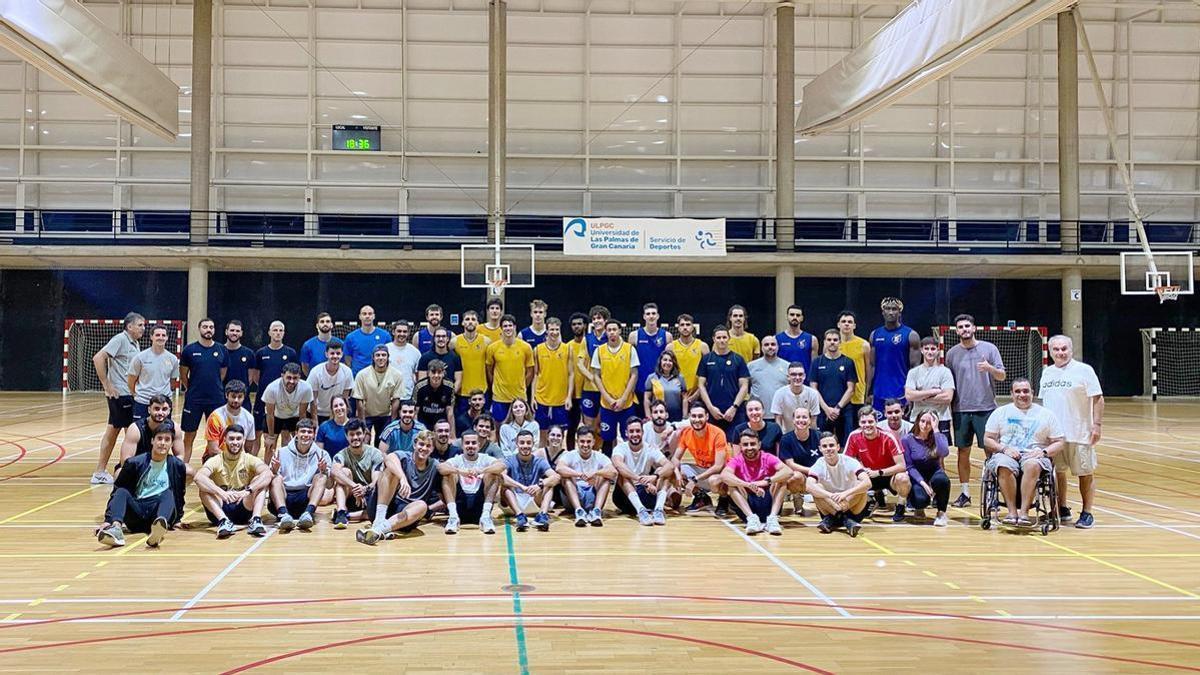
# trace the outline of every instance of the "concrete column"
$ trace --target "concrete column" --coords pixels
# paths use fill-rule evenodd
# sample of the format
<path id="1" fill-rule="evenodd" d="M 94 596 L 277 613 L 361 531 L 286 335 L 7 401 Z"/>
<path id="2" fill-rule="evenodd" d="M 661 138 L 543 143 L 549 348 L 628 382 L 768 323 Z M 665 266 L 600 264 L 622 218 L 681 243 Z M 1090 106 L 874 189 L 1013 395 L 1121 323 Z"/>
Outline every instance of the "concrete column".
<path id="1" fill-rule="evenodd" d="M 496 241 L 502 240 L 504 233 L 504 213 L 506 202 L 506 108 L 507 103 L 506 84 L 507 71 L 506 62 L 507 41 L 506 32 L 506 0 L 489 0 L 489 66 L 488 89 L 488 211 L 489 235 Z"/>
<path id="2" fill-rule="evenodd" d="M 209 315 L 207 302 L 209 265 L 207 259 L 195 258 L 189 262 L 188 277 L 187 321 L 186 332 L 188 343 L 199 339 L 198 328 L 199 321 Z"/>
<path id="3" fill-rule="evenodd" d="M 1083 360 L 1083 311 L 1082 278 L 1080 267 L 1073 266 L 1063 270 L 1062 281 L 1062 332 L 1073 340 L 1075 358 Z"/>
<path id="4" fill-rule="evenodd" d="M 1078 62 L 1077 29 L 1071 11 L 1057 14 L 1058 62 L 1058 156 L 1060 195 L 1061 248 L 1064 253 L 1077 253 L 1079 249 L 1079 153 Z"/>
<path id="5" fill-rule="evenodd" d="M 776 10 L 776 98 L 776 214 L 775 229 L 777 251 L 794 251 L 795 229 L 794 161 L 795 157 L 795 109 L 794 8 L 792 1 L 778 3 Z"/>
<path id="6" fill-rule="evenodd" d="M 191 105 L 192 108 L 190 184 L 191 188 L 190 205 L 191 214 L 190 229 L 190 244 L 204 246 L 208 244 L 210 216 L 210 176 L 212 69 L 212 0 L 193 0 L 192 82 Z"/>
<path id="7" fill-rule="evenodd" d="M 795 302 L 795 267 L 788 265 L 781 265 L 776 269 L 775 282 L 775 333 L 781 332 L 787 324 L 787 308 Z"/>

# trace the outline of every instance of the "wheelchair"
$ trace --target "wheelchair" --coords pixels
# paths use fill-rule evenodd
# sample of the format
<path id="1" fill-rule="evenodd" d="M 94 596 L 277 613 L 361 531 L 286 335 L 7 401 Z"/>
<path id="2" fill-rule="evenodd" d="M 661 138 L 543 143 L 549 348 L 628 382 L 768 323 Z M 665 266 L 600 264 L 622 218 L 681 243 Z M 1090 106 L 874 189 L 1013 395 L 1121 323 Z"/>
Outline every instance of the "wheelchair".
<path id="1" fill-rule="evenodd" d="M 1050 471 L 1042 471 L 1036 486 L 1033 502 L 1026 513 L 1035 522 L 1031 529 L 1039 530 L 1043 536 L 1061 528 L 1057 502 L 1057 489 L 1054 469 Z M 1001 522 L 998 513 L 1002 507 L 1007 508 L 1000 490 L 999 481 L 997 474 L 985 469 L 981 483 L 980 514 L 981 520 L 980 527 L 985 530 L 991 529 L 992 524 Z M 1023 474 L 1023 470 L 1017 473 L 1018 496 Z"/>

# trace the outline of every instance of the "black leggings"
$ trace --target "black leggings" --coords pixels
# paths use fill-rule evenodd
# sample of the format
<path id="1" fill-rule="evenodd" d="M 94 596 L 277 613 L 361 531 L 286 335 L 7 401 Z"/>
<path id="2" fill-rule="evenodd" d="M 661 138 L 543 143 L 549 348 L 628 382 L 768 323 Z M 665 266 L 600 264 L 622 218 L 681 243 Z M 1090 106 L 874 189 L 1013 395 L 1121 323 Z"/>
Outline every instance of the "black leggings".
<path id="1" fill-rule="evenodd" d="M 948 505 L 951 482 L 946 473 L 939 468 L 927 481 L 934 493 L 932 500 L 936 505 L 937 510 L 941 512 L 946 511 Z M 919 483 L 913 481 L 909 498 L 914 509 L 922 509 L 928 507 L 931 502 L 931 497 Z"/>
<path id="2" fill-rule="evenodd" d="M 152 521 L 159 517 L 171 524 L 175 516 L 175 500 L 172 492 L 169 488 L 160 494 L 153 497 L 138 499 L 126 488 L 116 487 L 111 494 L 106 513 L 105 520 L 110 523 L 122 521 L 131 532 L 150 533 Z"/>

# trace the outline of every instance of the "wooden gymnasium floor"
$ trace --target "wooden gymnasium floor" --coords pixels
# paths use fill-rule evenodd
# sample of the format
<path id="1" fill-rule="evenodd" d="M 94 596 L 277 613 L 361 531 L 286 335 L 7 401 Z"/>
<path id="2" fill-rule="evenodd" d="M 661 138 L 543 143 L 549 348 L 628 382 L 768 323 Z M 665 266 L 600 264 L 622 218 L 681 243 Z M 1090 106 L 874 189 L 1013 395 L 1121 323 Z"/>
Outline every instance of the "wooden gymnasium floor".
<path id="1" fill-rule="evenodd" d="M 665 528 L 643 528 L 627 518 L 611 518 L 603 529 L 579 530 L 559 519 L 548 534 L 501 529 L 490 537 L 469 526 L 454 538 L 442 535 L 441 525 L 425 525 L 416 536 L 370 548 L 355 543 L 352 530 L 333 531 L 324 513 L 315 532 L 217 541 L 206 526 L 172 533 L 159 551 L 148 550 L 135 535 L 124 549 L 104 550 L 91 535 L 109 491 L 87 485 L 105 412 L 102 400 L 93 395 L 5 394 L 0 396 L 0 551 L 5 582 L 0 589 L 0 668 L 7 670 L 297 671 L 532 672 L 666 670 L 690 672 L 914 670 L 1088 672 L 1200 670 L 1200 404 L 1110 401 L 1101 460 L 1096 529 L 1027 536 L 980 530 L 975 512 L 953 511 L 948 529 L 869 521 L 859 539 L 817 533 L 814 520 L 785 517 L 786 535 L 749 537 L 710 517 L 674 517 Z M 194 493 L 189 493 L 187 522 L 204 523 Z"/>

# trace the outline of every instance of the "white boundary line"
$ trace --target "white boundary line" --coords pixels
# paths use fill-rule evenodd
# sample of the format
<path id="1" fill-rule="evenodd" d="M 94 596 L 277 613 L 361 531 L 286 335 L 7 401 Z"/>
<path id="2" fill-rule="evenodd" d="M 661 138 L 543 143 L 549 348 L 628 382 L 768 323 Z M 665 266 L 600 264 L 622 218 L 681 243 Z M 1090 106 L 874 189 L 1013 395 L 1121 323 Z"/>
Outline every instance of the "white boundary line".
<path id="1" fill-rule="evenodd" d="M 839 596 L 840 601 L 967 601 L 974 602 L 978 599 L 996 601 L 1093 602 L 1100 601 L 1137 601 L 1179 603 L 1196 603 L 1196 599 L 1180 596 L 1128 595 L 1091 596 L 1039 595 L 928 595 L 918 596 L 896 595 L 860 596 Z M 486 601 L 509 602 L 511 597 L 497 595 L 488 597 L 420 597 L 374 598 L 355 600 L 353 604 L 428 604 L 435 603 L 458 604 L 463 602 Z M 60 598 L 43 599 L 40 604 L 166 604 L 187 602 L 187 598 L 103 598 L 99 597 L 77 598 Z M 240 598 L 208 597 L 192 608 L 196 611 L 204 611 L 204 605 L 243 603 L 292 603 L 323 599 L 310 597 Z M 687 598 L 637 595 L 631 596 L 614 595 L 610 596 L 584 598 L 590 603 L 621 602 L 696 602 Z M 811 595 L 801 596 L 714 596 L 712 601 L 785 601 L 808 602 L 813 599 Z M 521 601 L 527 600 L 532 603 L 574 601 L 580 600 L 579 596 L 552 594 L 523 596 Z M 0 599 L 0 604 L 27 604 L 37 598 Z"/>
<path id="2" fill-rule="evenodd" d="M 773 563 L 806 588 L 815 596 L 837 611 L 840 615 L 846 618 L 853 618 L 852 614 L 843 608 L 833 599 L 773 554 L 728 521 L 721 520 L 721 524 L 739 536 L 769 559 Z"/>
<path id="3" fill-rule="evenodd" d="M 269 528 L 266 535 L 256 541 L 212 579 L 206 586 L 186 603 L 183 608 L 174 613 L 169 621 L 178 621 L 186 612 L 197 604 L 242 562 L 270 538 L 277 530 Z"/>
<path id="4" fill-rule="evenodd" d="M 1158 615 L 1036 614 L 1022 615 L 966 614 L 959 616 L 946 616 L 896 615 L 881 613 L 873 616 L 835 616 L 827 614 L 785 615 L 760 614 L 730 615 L 683 614 L 658 615 L 646 620 L 659 621 L 682 620 L 753 621 L 851 621 L 892 622 L 989 620 L 1026 621 L 1200 621 L 1200 615 Z M 333 617 L 327 616 L 303 617 L 267 617 L 187 618 L 181 620 L 145 617 L 74 619 L 70 623 L 153 624 L 159 623 L 242 624 L 321 622 L 331 624 L 351 622 L 362 623 L 449 623 L 462 622 L 479 623 L 480 617 L 468 616 L 458 617 L 403 617 L 375 618 L 368 616 Z M 523 615 L 519 617 L 498 615 L 486 617 L 488 621 L 508 622 L 579 621 L 607 621 L 630 622 L 630 618 L 623 616 L 553 615 Z M 0 624 L 40 623 L 45 619 L 14 619 L 6 621 L 0 620 Z M 1040 630 L 1036 625 L 1029 629 Z"/>

